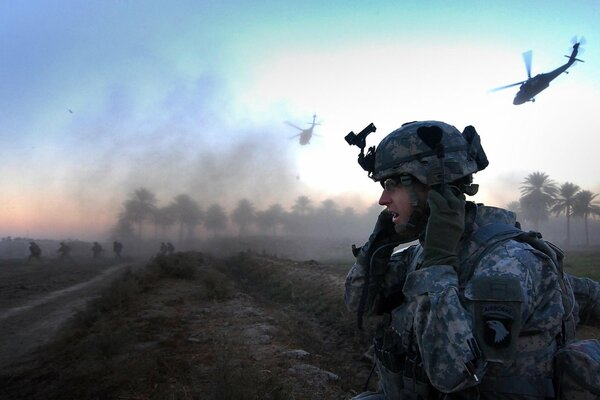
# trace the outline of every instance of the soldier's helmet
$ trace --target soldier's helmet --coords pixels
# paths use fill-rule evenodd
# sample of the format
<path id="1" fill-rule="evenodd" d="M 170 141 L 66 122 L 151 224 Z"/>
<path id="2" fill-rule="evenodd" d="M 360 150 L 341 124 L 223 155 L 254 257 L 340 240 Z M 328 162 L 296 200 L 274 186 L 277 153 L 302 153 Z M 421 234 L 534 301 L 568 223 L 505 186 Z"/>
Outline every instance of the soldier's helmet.
<path id="1" fill-rule="evenodd" d="M 480 142 L 479 136 L 472 126 L 466 127 L 463 133 L 453 126 L 439 121 L 420 121 L 407 123 L 389 134 L 380 142 L 375 152 L 374 168 L 371 178 L 376 181 L 403 174 L 409 174 L 428 186 L 457 181 L 487 167 L 488 161 Z"/>

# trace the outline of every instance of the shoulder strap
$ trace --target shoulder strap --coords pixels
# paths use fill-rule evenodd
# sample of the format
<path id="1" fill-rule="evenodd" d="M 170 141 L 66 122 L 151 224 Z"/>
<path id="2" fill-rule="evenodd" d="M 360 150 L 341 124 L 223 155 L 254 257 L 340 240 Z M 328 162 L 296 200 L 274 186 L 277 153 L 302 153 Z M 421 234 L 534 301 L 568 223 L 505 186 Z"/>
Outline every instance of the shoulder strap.
<path id="1" fill-rule="evenodd" d="M 498 245 L 506 240 L 513 239 L 524 233 L 521 229 L 509 224 L 499 223 L 493 223 L 482 226 L 469 236 L 467 247 L 467 254 L 462 257 L 461 268 L 459 276 L 460 287 L 463 288 L 471 278 L 478 263 L 485 255 L 493 250 Z"/>
<path id="2" fill-rule="evenodd" d="M 542 235 L 538 232 L 532 231 L 526 232 L 510 224 L 498 223 L 493 223 L 484 226 L 475 231 L 469 239 L 470 243 L 466 246 L 470 250 L 464 258 L 459 276 L 460 287 L 463 289 L 474 273 L 475 268 L 483 257 L 505 241 L 512 239 L 526 243 L 532 247 L 548 256 L 556 268 L 559 277 L 558 281 L 561 291 L 563 305 L 565 312 L 563 319 L 563 343 L 574 338 L 575 331 L 574 308 L 574 296 L 572 290 L 568 285 L 568 280 L 564 278 L 563 265 L 564 252 L 555 245 L 542 239 Z"/>

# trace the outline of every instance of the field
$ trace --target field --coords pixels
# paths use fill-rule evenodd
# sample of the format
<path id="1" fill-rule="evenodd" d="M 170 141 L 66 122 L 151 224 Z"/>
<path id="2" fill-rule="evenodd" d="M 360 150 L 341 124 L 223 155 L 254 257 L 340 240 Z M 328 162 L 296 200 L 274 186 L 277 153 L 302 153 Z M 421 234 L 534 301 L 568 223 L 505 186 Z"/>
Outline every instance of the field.
<path id="1" fill-rule="evenodd" d="M 242 251 L 235 256 L 214 258 L 200 252 L 187 252 L 154 259 L 140 264 L 116 262 L 38 265 L 20 265 L 18 269 L 6 264 L 1 265 L 1 327 L 0 399 L 215 399 L 219 400 L 270 399 L 345 399 L 363 390 L 372 363 L 364 354 L 369 344 L 369 336 L 356 330 L 355 317 L 346 312 L 343 303 L 343 279 L 349 265 L 335 262 L 298 261 Z M 569 255 L 568 273 L 593 275 L 600 260 L 600 254 L 578 253 Z M 600 337 L 599 330 L 587 329 L 585 335 Z"/>
<path id="2" fill-rule="evenodd" d="M 565 272 L 578 276 L 583 276 L 591 278 L 600 282 L 600 251 L 579 251 L 575 252 L 573 251 L 568 253 L 564 261 L 564 268 Z"/>

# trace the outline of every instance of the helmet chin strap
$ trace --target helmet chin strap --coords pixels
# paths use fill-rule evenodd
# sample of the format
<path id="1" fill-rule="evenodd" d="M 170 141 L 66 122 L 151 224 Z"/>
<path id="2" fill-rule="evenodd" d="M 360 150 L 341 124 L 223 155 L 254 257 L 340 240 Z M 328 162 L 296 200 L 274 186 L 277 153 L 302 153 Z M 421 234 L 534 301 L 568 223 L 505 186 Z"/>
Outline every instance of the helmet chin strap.
<path id="1" fill-rule="evenodd" d="M 412 211 L 407 222 L 404 224 L 399 224 L 395 225 L 395 231 L 403 237 L 403 242 L 407 242 L 415 240 L 419 237 L 425 228 L 428 216 L 426 209 L 419 198 L 413 184 L 413 178 L 409 175 L 404 175 L 401 180 L 401 184 L 406 188 L 409 193 Z"/>

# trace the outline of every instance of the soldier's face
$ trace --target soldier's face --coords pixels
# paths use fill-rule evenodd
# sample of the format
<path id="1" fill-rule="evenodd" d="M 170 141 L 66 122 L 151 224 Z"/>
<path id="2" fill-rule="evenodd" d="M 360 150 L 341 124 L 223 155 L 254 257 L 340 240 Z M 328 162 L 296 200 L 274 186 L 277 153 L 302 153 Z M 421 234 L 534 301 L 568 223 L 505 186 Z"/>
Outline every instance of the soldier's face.
<path id="1" fill-rule="evenodd" d="M 418 183 L 414 183 L 410 186 L 406 186 L 399 184 L 386 184 L 379 200 L 379 204 L 386 207 L 387 210 L 392 213 L 394 224 L 406 224 L 411 216 L 412 212 L 411 197 L 410 192 L 414 190 L 421 203 L 419 204 L 423 204 L 427 197 L 427 186 Z"/>

